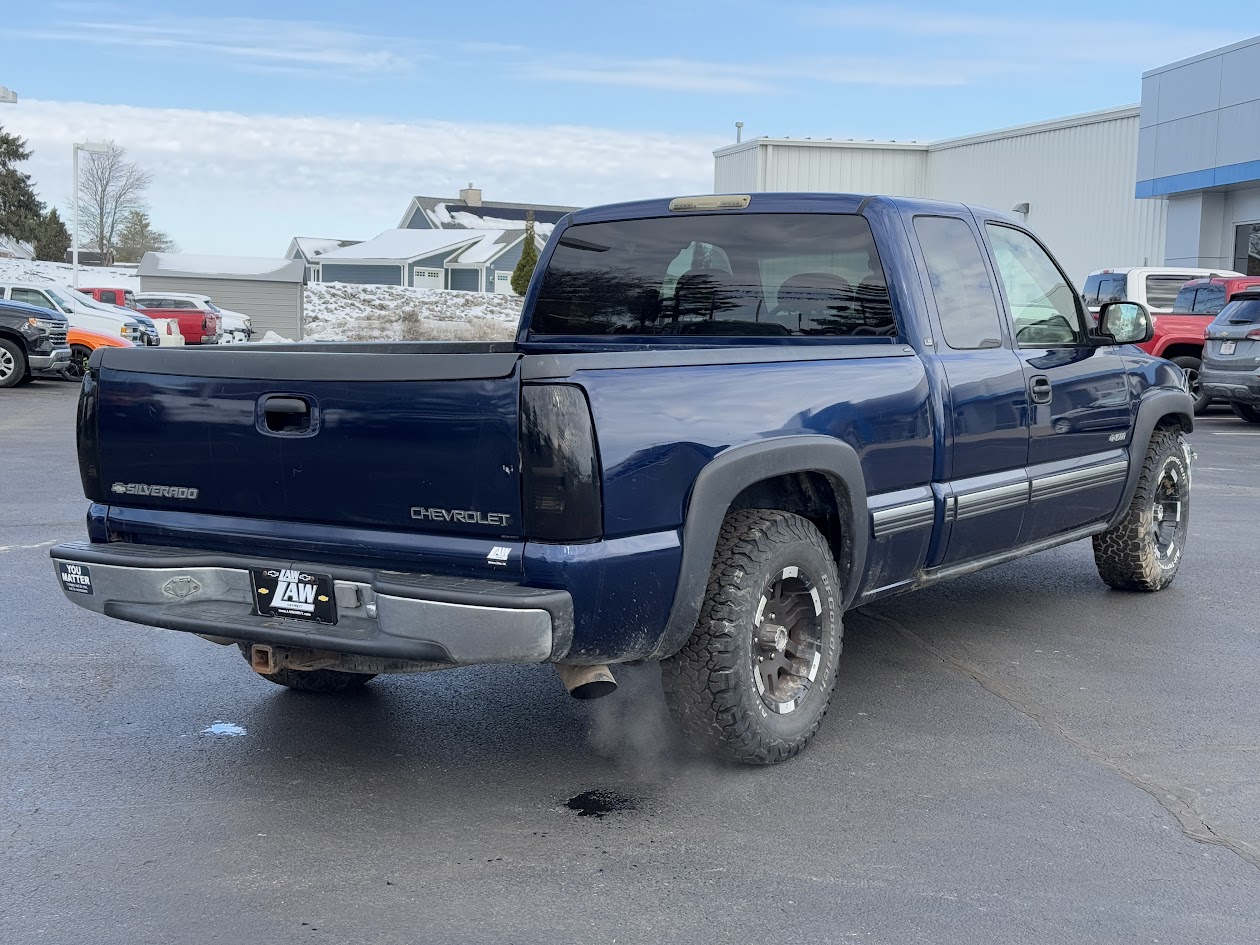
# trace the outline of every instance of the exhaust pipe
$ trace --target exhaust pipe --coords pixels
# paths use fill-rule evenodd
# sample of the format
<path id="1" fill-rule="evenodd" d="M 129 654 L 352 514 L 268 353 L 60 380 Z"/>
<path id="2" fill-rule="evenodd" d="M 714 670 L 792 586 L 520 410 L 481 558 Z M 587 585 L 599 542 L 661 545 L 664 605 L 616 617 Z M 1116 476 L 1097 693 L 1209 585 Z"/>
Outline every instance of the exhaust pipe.
<path id="1" fill-rule="evenodd" d="M 617 684 L 607 665 L 579 665 L 556 663 L 555 668 L 567 692 L 576 699 L 589 700 L 608 695 L 616 690 Z"/>

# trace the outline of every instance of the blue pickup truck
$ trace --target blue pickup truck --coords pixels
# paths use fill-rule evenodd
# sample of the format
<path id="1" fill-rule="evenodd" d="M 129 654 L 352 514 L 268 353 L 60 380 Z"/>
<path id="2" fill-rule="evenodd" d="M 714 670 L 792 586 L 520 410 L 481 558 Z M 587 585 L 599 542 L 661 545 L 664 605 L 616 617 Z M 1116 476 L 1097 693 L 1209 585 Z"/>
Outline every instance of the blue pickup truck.
<path id="1" fill-rule="evenodd" d="M 1167 586 L 1180 566 L 1189 518 L 1193 405 L 1181 370 L 1132 346 L 1150 337 L 1150 316 L 1139 303 L 1107 303 L 1094 328 L 1072 283 L 1039 240 L 1009 216 L 960 204 L 828 193 L 683 197 L 584 209 L 558 223 L 532 278 L 514 343 L 316 344 L 95 352 L 77 413 L 88 539 L 51 549 L 57 581 L 72 602 L 117 619 L 192 633 L 241 650 L 259 675 L 293 689 L 337 691 L 389 672 L 418 672 L 486 662 L 553 663 L 571 694 L 590 698 L 615 689 L 611 664 L 659 660 L 669 707 L 683 730 L 704 748 L 741 763 L 778 763 L 798 753 L 816 732 L 835 685 L 845 610 L 1072 541 L 1091 538 L 1100 578 L 1113 589 L 1153 591 Z"/>

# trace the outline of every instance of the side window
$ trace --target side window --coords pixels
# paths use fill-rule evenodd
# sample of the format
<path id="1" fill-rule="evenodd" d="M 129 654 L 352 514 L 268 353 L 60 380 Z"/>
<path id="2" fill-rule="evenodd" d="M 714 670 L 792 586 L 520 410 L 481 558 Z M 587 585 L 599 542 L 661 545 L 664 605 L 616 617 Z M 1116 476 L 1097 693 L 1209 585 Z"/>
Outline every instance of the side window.
<path id="1" fill-rule="evenodd" d="M 1146 295 L 1148 307 L 1154 309 L 1171 309 L 1183 284 L 1194 276 L 1181 274 L 1173 275 L 1147 275 L 1146 280 Z"/>
<path id="2" fill-rule="evenodd" d="M 10 289 L 10 298 L 15 301 L 24 302 L 38 307 L 55 311 L 57 310 L 53 304 L 43 293 L 36 290 L 17 288 Z"/>
<path id="3" fill-rule="evenodd" d="M 198 308 L 192 301 L 180 299 L 181 300 L 174 300 L 174 306 L 176 309 L 187 310 L 192 310 Z"/>
<path id="4" fill-rule="evenodd" d="M 1225 305 L 1225 286 L 1217 284 L 1208 284 L 1198 289 L 1191 312 L 1195 314 L 1203 314 L 1216 315 Z"/>
<path id="5" fill-rule="evenodd" d="M 1079 344 L 1085 338 L 1075 290 L 1051 258 L 1031 236 L 1014 228 L 990 223 L 986 227 L 993 250 L 995 264 L 1005 292 L 1015 326 L 1017 344 L 1022 347 L 1058 347 Z"/>
<path id="6" fill-rule="evenodd" d="M 1000 347 L 1002 343 L 999 309 L 980 246 L 973 232 L 966 222 L 957 218 L 921 216 L 915 218 L 914 225 L 926 264 L 929 278 L 947 345 L 956 350 Z"/>

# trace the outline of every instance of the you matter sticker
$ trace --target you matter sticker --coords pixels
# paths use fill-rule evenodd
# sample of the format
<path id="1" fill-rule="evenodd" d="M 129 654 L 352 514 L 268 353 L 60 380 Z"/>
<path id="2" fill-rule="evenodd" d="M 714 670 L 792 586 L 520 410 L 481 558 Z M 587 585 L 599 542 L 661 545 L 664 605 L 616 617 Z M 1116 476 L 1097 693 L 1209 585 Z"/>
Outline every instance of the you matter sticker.
<path id="1" fill-rule="evenodd" d="M 86 565 L 64 562 L 59 562 L 59 576 L 64 589 L 70 593 L 93 595 L 90 568 Z"/>

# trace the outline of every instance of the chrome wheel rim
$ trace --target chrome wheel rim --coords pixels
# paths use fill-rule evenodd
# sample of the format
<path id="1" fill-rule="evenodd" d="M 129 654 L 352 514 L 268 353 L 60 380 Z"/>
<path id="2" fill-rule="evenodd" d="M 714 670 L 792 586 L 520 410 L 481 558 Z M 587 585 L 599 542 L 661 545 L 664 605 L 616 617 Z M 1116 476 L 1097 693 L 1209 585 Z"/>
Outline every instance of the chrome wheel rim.
<path id="1" fill-rule="evenodd" d="M 776 714 L 790 714 L 801 705 L 816 681 L 822 659 L 823 617 L 820 594 L 810 576 L 797 567 L 787 567 L 770 579 L 762 593 L 754 622 L 751 655 L 752 670 L 757 690 L 763 705 Z"/>
<path id="2" fill-rule="evenodd" d="M 1157 556 L 1163 563 L 1175 559 L 1184 518 L 1186 497 L 1185 477 L 1180 465 L 1170 462 L 1165 465 L 1155 490 L 1152 512 L 1152 536 Z"/>
<path id="3" fill-rule="evenodd" d="M 16 360 L 8 349 L 0 348 L 0 382 L 7 381 L 16 372 Z"/>

